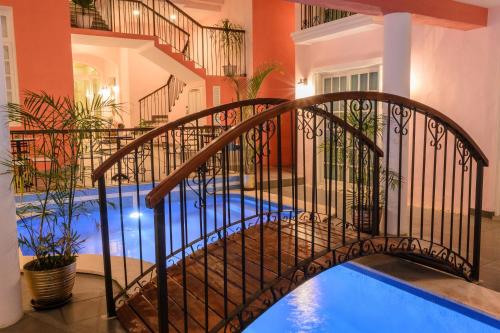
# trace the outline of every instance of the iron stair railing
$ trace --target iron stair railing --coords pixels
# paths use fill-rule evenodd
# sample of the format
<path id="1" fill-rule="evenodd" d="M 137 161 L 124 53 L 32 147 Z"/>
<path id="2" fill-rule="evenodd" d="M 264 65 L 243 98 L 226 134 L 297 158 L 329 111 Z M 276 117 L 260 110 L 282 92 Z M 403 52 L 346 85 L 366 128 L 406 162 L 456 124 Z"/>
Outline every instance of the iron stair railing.
<path id="1" fill-rule="evenodd" d="M 183 54 L 186 60 L 194 62 L 196 67 L 205 69 L 207 75 L 222 76 L 228 74 L 240 76 L 246 75 L 246 57 L 245 30 L 232 29 L 226 30 L 222 28 L 203 26 L 169 0 L 96 0 L 93 9 L 85 11 L 72 3 L 70 7 L 72 26 L 81 28 L 105 30 L 126 34 L 131 34 L 156 37 L 160 44 L 172 46 L 172 51 Z M 241 41 L 238 43 L 226 43 L 229 39 Z"/>
<path id="2" fill-rule="evenodd" d="M 178 79 L 171 74 L 166 84 L 145 96 L 138 101 L 139 104 L 140 124 L 152 124 L 165 123 L 168 119 L 168 113 L 172 112 L 172 110 L 183 91 L 186 84 Z"/>

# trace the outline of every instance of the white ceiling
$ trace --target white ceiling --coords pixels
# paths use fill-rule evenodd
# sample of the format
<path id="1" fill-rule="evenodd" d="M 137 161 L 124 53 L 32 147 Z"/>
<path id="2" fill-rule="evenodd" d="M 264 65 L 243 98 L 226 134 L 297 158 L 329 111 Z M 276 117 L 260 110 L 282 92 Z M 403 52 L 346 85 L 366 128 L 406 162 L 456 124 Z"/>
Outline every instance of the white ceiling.
<path id="1" fill-rule="evenodd" d="M 220 11 L 222 7 L 224 4 L 224 0 L 174 0 L 174 4 L 182 5 L 187 8 L 190 8 L 210 11 Z"/>
<path id="2" fill-rule="evenodd" d="M 482 7 L 490 8 L 500 6 L 500 0 L 456 0 L 454 1 L 465 3 L 474 5 Z"/>

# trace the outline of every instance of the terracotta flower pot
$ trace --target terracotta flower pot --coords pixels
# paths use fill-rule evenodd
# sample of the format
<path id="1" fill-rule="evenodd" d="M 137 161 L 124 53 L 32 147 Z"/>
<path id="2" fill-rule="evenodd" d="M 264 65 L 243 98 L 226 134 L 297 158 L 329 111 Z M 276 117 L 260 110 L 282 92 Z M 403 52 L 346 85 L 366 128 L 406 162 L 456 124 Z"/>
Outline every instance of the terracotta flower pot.
<path id="1" fill-rule="evenodd" d="M 372 223 L 371 219 L 372 211 L 372 207 L 364 207 L 361 209 L 356 208 L 358 207 L 354 207 L 353 216 L 353 224 L 357 229 L 358 225 L 358 211 L 360 214 L 360 231 L 364 233 L 372 233 Z M 381 220 L 382 214 L 382 210 L 383 209 L 379 208 L 379 225 Z"/>
<path id="2" fill-rule="evenodd" d="M 77 13 L 76 18 L 76 23 L 77 27 L 81 28 L 85 28 L 89 29 L 92 28 L 93 23 L 94 19 L 94 16 L 90 13 L 80 12 L 82 13 Z"/>
<path id="3" fill-rule="evenodd" d="M 54 269 L 44 270 L 39 271 L 31 270 L 30 267 L 34 261 L 26 263 L 23 268 L 27 283 L 33 297 L 31 303 L 35 309 L 46 309 L 58 307 L 68 302 L 72 296 L 72 291 L 76 276 L 76 261 L 66 266 Z"/>

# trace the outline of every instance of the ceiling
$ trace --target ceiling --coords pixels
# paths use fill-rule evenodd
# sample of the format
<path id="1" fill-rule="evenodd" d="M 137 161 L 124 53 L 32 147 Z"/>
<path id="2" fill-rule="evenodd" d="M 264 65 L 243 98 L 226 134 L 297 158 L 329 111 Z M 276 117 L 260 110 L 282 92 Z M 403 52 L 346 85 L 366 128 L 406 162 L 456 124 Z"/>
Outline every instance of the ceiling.
<path id="1" fill-rule="evenodd" d="M 186 8 L 198 9 L 202 10 L 213 11 L 219 11 L 221 10 L 225 0 L 174 0 L 173 2 L 176 4 L 181 5 Z M 235 1 L 233 0 L 228 0 L 231 1 Z"/>
<path id="2" fill-rule="evenodd" d="M 500 0 L 454 0 L 457 2 L 465 3 L 482 7 L 489 8 L 500 6 Z"/>

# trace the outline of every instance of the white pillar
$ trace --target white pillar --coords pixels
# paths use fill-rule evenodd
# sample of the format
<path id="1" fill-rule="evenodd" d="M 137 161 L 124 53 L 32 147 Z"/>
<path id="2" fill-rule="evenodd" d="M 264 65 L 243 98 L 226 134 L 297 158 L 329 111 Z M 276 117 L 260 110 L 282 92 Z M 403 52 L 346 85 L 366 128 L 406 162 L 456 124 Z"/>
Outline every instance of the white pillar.
<path id="1" fill-rule="evenodd" d="M 384 43 L 383 66 L 383 88 L 384 92 L 399 95 L 405 97 L 410 97 L 411 42 L 411 14 L 407 13 L 392 13 L 384 16 Z M 408 173 L 408 134 L 403 139 L 401 175 L 403 179 L 401 191 L 401 225 L 400 234 L 404 234 L 408 233 L 408 220 L 407 195 Z M 387 129 L 390 133 L 390 153 L 389 170 L 399 172 L 399 150 L 400 138 L 398 134 L 394 132 L 395 119 L 390 115 L 387 116 L 391 116 L 391 127 Z M 398 190 L 388 192 L 388 234 L 397 234 L 398 208 Z"/>
<path id="2" fill-rule="evenodd" d="M 18 321 L 23 315 L 21 293 L 19 259 L 17 236 L 16 218 L 14 196 L 11 187 L 11 174 L 5 174 L 6 168 L 0 163 L 0 210 L 1 214 L 0 223 L 0 265 L 1 269 L 0 278 L 0 328 L 6 327 L 11 325 Z M 1 109 L 0 114 L 0 160 L 5 160 L 10 152 L 10 142 L 8 120 L 5 112 Z M 5 73 L 3 48 L 0 48 L 0 104 L 2 107 L 7 103 Z M 2 35 L 0 26 L 0 43 Z"/>

